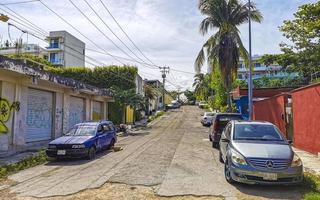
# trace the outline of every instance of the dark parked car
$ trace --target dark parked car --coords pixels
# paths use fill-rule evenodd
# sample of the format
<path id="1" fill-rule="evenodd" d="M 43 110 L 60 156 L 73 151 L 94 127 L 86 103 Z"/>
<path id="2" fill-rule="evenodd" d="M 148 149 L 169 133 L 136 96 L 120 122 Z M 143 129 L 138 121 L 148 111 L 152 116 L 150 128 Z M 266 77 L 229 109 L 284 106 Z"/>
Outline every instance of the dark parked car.
<path id="1" fill-rule="evenodd" d="M 269 122 L 243 121 L 230 121 L 224 130 L 220 142 L 220 149 L 219 153 L 220 161 L 225 163 L 225 177 L 227 181 L 231 183 L 235 181 L 250 184 L 295 184 L 300 183 L 303 179 L 303 168 L 301 160 L 293 151 L 290 145 L 291 142 L 286 140 L 282 135 L 277 127 Z"/>
<path id="2" fill-rule="evenodd" d="M 50 142 L 46 153 L 50 157 L 61 158 L 66 157 L 70 157 L 83 158 L 94 159 L 97 151 L 109 149 L 113 147 L 117 140 L 116 129 L 111 121 L 102 121 L 98 122 L 89 122 L 81 123 L 77 124 L 63 136 L 56 139 Z"/>
<path id="3" fill-rule="evenodd" d="M 219 146 L 219 142 L 221 137 L 222 132 L 226 125 L 230 120 L 243 120 L 243 117 L 238 113 L 218 113 L 213 117 L 212 122 L 212 124 L 209 131 L 209 138 L 212 143 L 212 145 L 215 149 L 216 148 Z"/>

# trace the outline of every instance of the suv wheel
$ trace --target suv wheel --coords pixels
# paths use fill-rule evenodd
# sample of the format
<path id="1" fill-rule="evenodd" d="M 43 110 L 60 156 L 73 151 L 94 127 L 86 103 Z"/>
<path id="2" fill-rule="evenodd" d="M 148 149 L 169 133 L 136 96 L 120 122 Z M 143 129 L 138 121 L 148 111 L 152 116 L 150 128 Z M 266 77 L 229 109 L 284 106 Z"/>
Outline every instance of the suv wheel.
<path id="1" fill-rule="evenodd" d="M 224 163 L 222 156 L 222 154 L 220 150 L 219 151 L 219 161 L 222 163 Z"/>
<path id="2" fill-rule="evenodd" d="M 220 145 L 216 142 L 212 141 L 212 147 L 214 148 L 218 148 L 218 145 Z"/>
<path id="3" fill-rule="evenodd" d="M 93 160 L 95 158 L 96 154 L 96 149 L 93 147 L 91 147 L 88 152 L 87 160 L 88 159 L 89 160 Z"/>
<path id="4" fill-rule="evenodd" d="M 115 140 L 113 138 L 109 145 L 107 149 L 109 149 L 107 150 L 113 149 L 115 142 Z"/>
<path id="5" fill-rule="evenodd" d="M 230 166 L 227 158 L 226 160 L 224 170 L 225 178 L 227 182 L 231 184 L 232 183 L 234 183 L 234 181 L 231 176 L 231 171 Z"/>

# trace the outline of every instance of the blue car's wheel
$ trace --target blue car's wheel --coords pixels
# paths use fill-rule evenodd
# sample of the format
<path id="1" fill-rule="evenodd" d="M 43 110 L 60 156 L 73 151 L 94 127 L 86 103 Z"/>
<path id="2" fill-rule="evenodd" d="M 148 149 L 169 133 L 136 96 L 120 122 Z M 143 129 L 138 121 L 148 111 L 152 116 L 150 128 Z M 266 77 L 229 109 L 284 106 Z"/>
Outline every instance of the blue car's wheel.
<path id="1" fill-rule="evenodd" d="M 93 147 L 91 147 L 88 152 L 87 160 L 88 159 L 89 160 L 93 160 L 95 157 L 96 153 L 96 149 Z"/>
<path id="2" fill-rule="evenodd" d="M 234 181 L 231 176 L 231 171 L 230 166 L 228 160 L 229 159 L 226 159 L 225 164 L 224 170 L 225 178 L 226 179 L 228 183 L 234 183 Z"/>
<path id="3" fill-rule="evenodd" d="M 107 149 L 109 149 L 107 150 L 113 149 L 115 142 L 115 140 L 113 138 L 109 145 Z"/>

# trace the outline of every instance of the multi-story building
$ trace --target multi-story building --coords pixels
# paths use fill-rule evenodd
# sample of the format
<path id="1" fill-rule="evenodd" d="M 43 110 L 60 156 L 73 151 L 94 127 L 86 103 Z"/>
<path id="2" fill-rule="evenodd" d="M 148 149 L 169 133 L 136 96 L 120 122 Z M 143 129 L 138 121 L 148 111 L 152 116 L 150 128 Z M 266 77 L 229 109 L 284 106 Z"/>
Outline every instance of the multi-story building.
<path id="1" fill-rule="evenodd" d="M 277 64 L 272 64 L 267 66 L 264 64 L 260 62 L 260 60 L 261 56 L 257 55 L 253 56 L 252 59 L 253 65 L 254 67 L 252 79 L 259 79 L 263 77 L 274 78 L 294 77 L 298 76 L 298 74 L 296 73 L 291 73 L 284 71 L 282 66 Z M 245 65 L 243 59 L 240 59 L 240 60 L 238 68 L 238 76 L 237 78 L 241 80 L 247 80 L 248 76 L 249 70 Z"/>
<path id="2" fill-rule="evenodd" d="M 47 38 L 49 45 L 47 48 L 48 54 L 48 61 L 57 66 L 65 67 L 80 66 L 85 66 L 85 43 L 80 40 L 66 31 L 52 31 Z"/>

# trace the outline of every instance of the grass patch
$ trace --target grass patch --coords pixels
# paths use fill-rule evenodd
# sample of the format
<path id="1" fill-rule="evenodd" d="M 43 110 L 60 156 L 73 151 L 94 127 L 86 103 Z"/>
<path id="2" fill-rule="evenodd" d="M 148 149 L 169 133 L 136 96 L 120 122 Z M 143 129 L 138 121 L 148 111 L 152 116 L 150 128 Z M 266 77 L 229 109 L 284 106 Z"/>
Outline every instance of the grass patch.
<path id="1" fill-rule="evenodd" d="M 156 114 L 151 116 L 149 116 L 147 121 L 148 123 L 158 118 L 163 115 L 164 115 L 165 112 L 163 111 L 158 111 L 160 112 L 156 112 Z"/>
<path id="2" fill-rule="evenodd" d="M 51 159 L 46 155 L 45 150 L 40 150 L 38 154 L 39 155 L 29 157 L 22 160 L 16 163 L 8 165 L 0 166 L 0 179 L 4 178 L 11 174 L 18 172 L 18 171 L 33 167 L 37 165 L 42 164 Z"/>
<path id="3" fill-rule="evenodd" d="M 320 176 L 310 173 L 306 172 L 304 175 L 304 186 L 305 188 L 303 198 L 305 200 L 319 200 L 320 198 Z"/>

